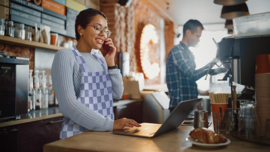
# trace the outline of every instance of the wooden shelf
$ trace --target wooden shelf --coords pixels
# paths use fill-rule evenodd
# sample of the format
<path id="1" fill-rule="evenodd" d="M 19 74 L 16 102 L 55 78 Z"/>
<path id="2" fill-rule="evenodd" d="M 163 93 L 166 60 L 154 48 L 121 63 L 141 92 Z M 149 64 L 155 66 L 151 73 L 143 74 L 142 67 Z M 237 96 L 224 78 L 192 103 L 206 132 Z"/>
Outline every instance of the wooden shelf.
<path id="1" fill-rule="evenodd" d="M 50 45 L 43 43 L 31 41 L 19 39 L 20 38 L 16 38 L 5 36 L 0 36 L 0 42 L 11 44 L 25 46 L 36 48 L 40 48 L 45 49 L 53 50 L 57 51 L 61 49 L 64 49 L 64 47 L 60 47 L 52 45 Z"/>

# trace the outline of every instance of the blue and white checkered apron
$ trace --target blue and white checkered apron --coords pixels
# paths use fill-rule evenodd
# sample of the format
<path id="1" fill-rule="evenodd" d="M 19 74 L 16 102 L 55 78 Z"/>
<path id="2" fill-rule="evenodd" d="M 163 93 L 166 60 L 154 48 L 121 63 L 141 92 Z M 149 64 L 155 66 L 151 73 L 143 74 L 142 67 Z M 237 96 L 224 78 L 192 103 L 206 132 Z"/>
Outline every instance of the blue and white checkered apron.
<path id="1" fill-rule="evenodd" d="M 78 97 L 78 100 L 87 107 L 103 115 L 104 117 L 108 117 L 114 120 L 113 106 L 112 87 L 112 83 L 109 74 L 108 75 L 107 65 L 104 61 L 95 54 L 94 53 L 92 54 L 99 62 L 102 66 L 104 70 L 105 71 L 97 72 L 89 72 L 89 70 L 87 66 L 85 61 L 75 46 L 72 50 L 79 64 L 81 72 L 81 78 L 80 97 Z M 89 130 L 77 124 L 69 118 L 65 118 L 64 122 L 63 122 L 60 134 L 60 139 L 63 139 L 69 137 L 88 131 Z"/>

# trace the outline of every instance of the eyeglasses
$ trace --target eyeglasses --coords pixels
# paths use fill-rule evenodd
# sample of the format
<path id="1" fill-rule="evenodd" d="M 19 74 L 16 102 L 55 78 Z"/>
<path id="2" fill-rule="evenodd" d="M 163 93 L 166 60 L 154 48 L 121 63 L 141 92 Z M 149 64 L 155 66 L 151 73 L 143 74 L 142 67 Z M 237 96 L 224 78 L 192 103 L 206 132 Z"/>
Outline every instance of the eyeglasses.
<path id="1" fill-rule="evenodd" d="M 108 38 L 110 36 L 112 32 L 107 28 L 103 28 L 100 24 L 97 24 L 93 25 L 86 25 L 89 26 L 93 26 L 97 33 L 97 34 L 101 34 L 103 31 Z"/>

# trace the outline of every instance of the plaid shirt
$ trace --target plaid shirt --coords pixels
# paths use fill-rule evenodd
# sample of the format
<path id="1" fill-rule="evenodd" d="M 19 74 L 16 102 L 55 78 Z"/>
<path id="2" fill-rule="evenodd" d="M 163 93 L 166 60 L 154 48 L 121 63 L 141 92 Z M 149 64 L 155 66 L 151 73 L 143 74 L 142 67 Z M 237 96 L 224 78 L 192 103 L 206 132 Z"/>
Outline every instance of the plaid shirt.
<path id="1" fill-rule="evenodd" d="M 209 69 L 209 66 L 205 66 L 201 69 L 195 70 L 196 67 L 194 55 L 192 53 L 184 43 L 180 42 L 178 45 L 174 46 L 167 56 L 166 67 L 166 74 L 167 86 L 169 91 L 170 99 L 170 108 L 176 107 L 177 106 L 179 102 L 186 100 L 193 99 L 197 98 L 198 94 L 197 86 L 196 81 L 205 75 L 207 71 L 205 69 Z"/>

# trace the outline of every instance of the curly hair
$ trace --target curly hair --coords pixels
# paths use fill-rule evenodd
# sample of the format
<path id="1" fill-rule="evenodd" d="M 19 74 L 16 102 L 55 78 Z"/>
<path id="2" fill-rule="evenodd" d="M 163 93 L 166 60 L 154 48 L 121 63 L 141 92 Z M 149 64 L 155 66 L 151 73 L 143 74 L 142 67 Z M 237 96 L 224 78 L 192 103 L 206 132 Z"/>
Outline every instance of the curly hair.
<path id="1" fill-rule="evenodd" d="M 103 16 L 106 20 L 107 20 L 106 16 L 100 11 L 92 8 L 88 8 L 88 9 L 81 11 L 77 16 L 76 18 L 75 29 L 77 42 L 80 38 L 80 36 L 77 30 L 78 25 L 82 25 L 81 26 L 84 30 L 87 26 L 92 20 L 94 16 L 99 15 Z"/>

